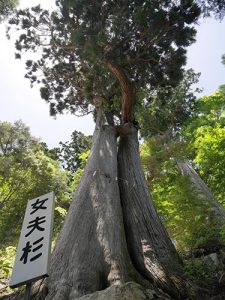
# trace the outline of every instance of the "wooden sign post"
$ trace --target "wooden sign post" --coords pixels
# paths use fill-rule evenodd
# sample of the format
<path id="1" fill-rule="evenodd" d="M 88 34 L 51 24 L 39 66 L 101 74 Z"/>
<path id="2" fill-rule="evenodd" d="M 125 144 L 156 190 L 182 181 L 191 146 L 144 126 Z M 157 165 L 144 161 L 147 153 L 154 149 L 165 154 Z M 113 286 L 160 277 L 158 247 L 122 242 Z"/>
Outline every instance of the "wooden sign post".
<path id="1" fill-rule="evenodd" d="M 30 300 L 31 291 L 31 287 L 32 283 L 30 282 L 26 284 L 26 286 L 24 296 L 24 300 Z"/>
<path id="2" fill-rule="evenodd" d="M 11 288 L 14 288 L 26 284 L 25 299 L 30 299 L 31 282 L 47 276 L 49 272 L 49 260 L 51 252 L 51 240 L 53 223 L 54 205 L 54 192 L 49 193 L 29 201 L 28 202 L 23 223 L 18 246 L 11 279 L 9 284 Z"/>

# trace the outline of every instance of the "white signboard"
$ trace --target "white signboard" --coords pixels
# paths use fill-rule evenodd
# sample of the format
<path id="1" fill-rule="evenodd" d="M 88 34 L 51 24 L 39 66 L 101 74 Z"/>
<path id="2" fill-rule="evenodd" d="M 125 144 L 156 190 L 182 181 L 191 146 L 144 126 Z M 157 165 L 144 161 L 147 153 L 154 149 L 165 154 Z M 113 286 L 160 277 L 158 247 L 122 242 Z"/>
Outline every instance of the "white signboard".
<path id="1" fill-rule="evenodd" d="M 49 267 L 49 261 L 51 250 L 51 239 L 53 223 L 54 201 L 54 192 L 49 193 L 29 201 L 28 202 L 22 227 L 15 261 L 12 275 L 10 283 L 10 287 L 16 287 L 48 275 Z"/>

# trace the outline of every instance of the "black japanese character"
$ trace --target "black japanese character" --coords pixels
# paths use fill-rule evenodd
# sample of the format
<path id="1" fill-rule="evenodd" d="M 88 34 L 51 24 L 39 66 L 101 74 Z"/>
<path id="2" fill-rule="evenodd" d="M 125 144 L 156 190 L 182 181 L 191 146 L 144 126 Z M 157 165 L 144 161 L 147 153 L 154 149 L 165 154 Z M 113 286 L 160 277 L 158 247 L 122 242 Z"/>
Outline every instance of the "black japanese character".
<path id="1" fill-rule="evenodd" d="M 26 227 L 29 228 L 33 228 L 24 236 L 27 237 L 36 229 L 40 231 L 44 231 L 45 229 L 43 227 L 39 226 L 41 224 L 46 222 L 45 218 L 47 217 L 43 216 L 44 217 L 37 217 L 33 220 L 29 222 L 30 225 Z"/>
<path id="2" fill-rule="evenodd" d="M 29 214 L 32 214 L 36 212 L 37 210 L 42 209 L 47 209 L 47 208 L 45 205 L 44 207 L 44 203 L 49 199 L 48 198 L 41 200 L 37 199 L 35 203 L 31 204 L 33 211 Z"/>
<path id="3" fill-rule="evenodd" d="M 31 251 L 32 247 L 30 244 L 29 240 L 26 244 L 26 246 L 22 249 L 23 253 L 20 259 L 20 261 L 23 261 L 23 264 L 26 264 L 28 259 L 28 256 Z M 42 253 L 41 252 L 31 258 L 30 261 L 33 261 L 37 259 L 41 256 L 42 256 Z M 41 244 L 37 246 L 32 250 L 32 252 L 35 252 L 41 248 L 42 248 L 43 244 Z M 41 237 L 40 239 L 36 240 L 33 244 L 33 246 L 38 244 L 45 238 Z"/>
<path id="4" fill-rule="evenodd" d="M 42 254 L 43 253 L 40 253 L 30 259 L 30 261 L 33 261 L 40 257 Z M 43 245 L 44 244 L 40 244 L 40 245 L 36 247 L 31 251 L 35 252 L 40 249 Z M 34 245 L 35 245 L 41 242 L 44 238 L 43 237 L 41 238 L 40 239 L 35 241 L 33 244 Z"/>
<path id="5" fill-rule="evenodd" d="M 26 246 L 22 249 L 23 253 L 22 257 L 21 255 L 20 261 L 23 261 L 24 264 L 28 263 L 27 262 L 29 252 L 31 252 L 32 245 L 31 247 L 29 240 L 26 244 Z"/>

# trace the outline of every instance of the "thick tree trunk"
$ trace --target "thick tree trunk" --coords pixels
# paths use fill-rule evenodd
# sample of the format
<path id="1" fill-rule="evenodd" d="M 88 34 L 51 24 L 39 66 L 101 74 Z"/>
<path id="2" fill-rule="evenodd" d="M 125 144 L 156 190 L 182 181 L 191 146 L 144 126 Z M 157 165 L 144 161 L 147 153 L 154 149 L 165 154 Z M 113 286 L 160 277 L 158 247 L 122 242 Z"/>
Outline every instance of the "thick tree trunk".
<path id="1" fill-rule="evenodd" d="M 193 168 L 189 162 L 183 161 L 179 161 L 177 164 L 182 174 L 189 177 L 192 183 L 206 198 L 211 207 L 214 211 L 214 215 L 219 218 L 224 222 L 225 216 L 225 211 L 221 204 L 219 203 L 209 188 Z"/>
<path id="2" fill-rule="evenodd" d="M 150 195 L 141 166 L 139 154 L 139 148 L 138 144 L 137 131 L 135 127 L 130 124 L 130 134 L 120 137 L 118 155 L 120 195 L 122 204 L 125 226 L 126 237 L 129 251 L 132 261 L 137 270 L 146 278 L 155 283 L 175 298 L 185 299 L 185 289 L 182 280 L 180 276 L 181 272 L 181 262 L 174 247 L 157 214 Z"/>
<path id="3" fill-rule="evenodd" d="M 92 150 L 76 193 L 74 201 L 71 205 L 61 233 L 56 245 L 52 258 L 50 276 L 47 283 L 48 290 L 46 299 L 62 300 L 67 299 L 74 299 L 80 296 L 104 289 L 115 283 L 124 283 L 130 281 L 137 281 L 138 275 L 131 263 L 127 249 L 122 214 L 117 177 L 117 153 L 116 132 L 114 128 L 108 125 L 103 125 L 98 121 L 94 135 Z M 39 299 L 45 297 L 39 295 Z"/>
<path id="4" fill-rule="evenodd" d="M 150 197 L 141 168 L 138 150 L 137 130 L 131 126 L 131 134 L 120 138 L 119 157 L 117 161 L 117 133 L 114 127 L 103 124 L 98 116 L 95 133 L 94 133 L 92 150 L 76 193 L 75 198 L 71 205 L 61 233 L 52 256 L 50 277 L 41 284 L 36 285 L 37 293 L 35 299 L 56 300 L 91 299 L 104 299 L 104 295 L 112 299 L 124 300 L 131 294 L 125 287 L 127 282 L 140 283 L 148 288 L 135 287 L 134 295 L 141 295 L 133 299 L 165 299 L 162 295 L 152 288 L 150 282 L 154 282 L 158 287 L 172 295 L 172 299 L 185 299 L 180 272 L 180 261 L 171 241 L 158 217 Z M 121 288 L 105 289 L 115 284 L 120 284 Z M 117 167 L 119 161 L 119 178 Z M 119 191 L 118 180 L 121 186 Z M 95 293 L 102 290 L 106 290 L 99 293 Z"/>

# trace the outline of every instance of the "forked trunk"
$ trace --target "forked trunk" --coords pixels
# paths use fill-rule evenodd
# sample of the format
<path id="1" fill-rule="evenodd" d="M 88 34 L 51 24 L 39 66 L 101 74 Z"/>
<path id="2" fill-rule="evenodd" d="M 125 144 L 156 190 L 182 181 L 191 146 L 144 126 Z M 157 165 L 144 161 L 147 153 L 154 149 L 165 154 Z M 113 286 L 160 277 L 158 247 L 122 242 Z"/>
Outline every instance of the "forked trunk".
<path id="1" fill-rule="evenodd" d="M 104 294 L 109 299 L 128 299 L 130 293 L 127 286 L 133 287 L 132 300 L 147 299 L 166 299 L 157 291 L 152 289 L 150 294 L 151 285 L 149 281 L 153 282 L 171 295 L 175 300 L 182 295 L 182 283 L 179 276 L 180 268 L 180 261 L 168 235 L 164 229 L 152 203 L 141 168 L 138 150 L 137 133 L 136 128 L 131 128 L 131 135 L 120 138 L 119 155 L 119 160 L 117 160 L 117 133 L 115 127 L 102 124 L 99 110 L 92 150 L 76 193 L 75 198 L 71 205 L 52 257 L 50 277 L 40 285 L 35 299 L 63 300 L 84 299 L 105 299 Z M 106 289 L 115 283 L 122 284 L 119 288 Z M 146 288 L 136 285 L 136 283 L 144 284 Z M 119 178 L 117 167 L 119 161 Z M 101 293 L 96 292 L 107 289 Z M 118 182 L 120 182 L 120 192 Z"/>
<path id="2" fill-rule="evenodd" d="M 117 154 L 116 131 L 114 128 L 108 125 L 104 125 L 98 120 L 94 134 L 92 150 L 76 193 L 75 198 L 71 205 L 61 233 L 56 245 L 52 258 L 50 276 L 47 283 L 48 290 L 46 299 L 56 300 L 73 299 L 80 296 L 104 289 L 115 283 L 124 283 L 130 281 L 137 281 L 137 273 L 131 263 L 127 249 L 124 229 L 117 176 Z M 38 299 L 46 297 L 42 297 L 40 295 Z"/>
<path id="3" fill-rule="evenodd" d="M 126 239 L 131 259 L 136 269 L 146 278 L 154 282 L 164 290 L 174 297 L 184 299 L 186 294 L 183 282 L 180 276 L 181 272 L 181 262 L 174 247 L 157 214 L 151 198 L 141 166 L 139 154 L 139 148 L 136 128 L 130 125 L 130 134 L 120 137 L 118 155 L 120 195 L 122 204 L 125 226 Z"/>

